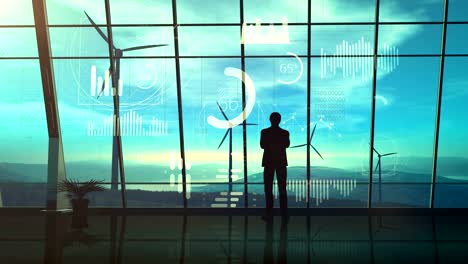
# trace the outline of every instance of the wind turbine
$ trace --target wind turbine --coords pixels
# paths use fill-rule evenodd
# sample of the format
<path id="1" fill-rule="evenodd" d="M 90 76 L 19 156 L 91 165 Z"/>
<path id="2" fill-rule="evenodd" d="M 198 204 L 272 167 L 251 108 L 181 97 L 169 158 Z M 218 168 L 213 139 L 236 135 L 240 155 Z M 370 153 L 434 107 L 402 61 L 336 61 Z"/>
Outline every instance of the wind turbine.
<path id="1" fill-rule="evenodd" d="M 229 194 L 229 198 L 232 191 L 232 128 L 236 126 L 232 124 L 230 119 L 227 116 L 217 101 L 217 105 L 220 111 L 227 122 L 229 122 L 229 127 L 226 132 L 223 138 L 218 147 L 218 149 L 222 146 L 225 140 L 229 133 L 229 165 L 228 176 L 229 190 L 228 188 Z M 258 124 L 246 123 L 247 126 L 253 126 Z"/>
<path id="2" fill-rule="evenodd" d="M 398 154 L 395 152 L 383 154 L 380 154 L 373 146 L 373 150 L 378 156 L 378 161 L 375 170 L 376 172 L 378 168 L 379 174 L 379 202 L 381 203 L 382 198 L 381 185 L 381 157 L 393 155 Z"/>
<path id="3" fill-rule="evenodd" d="M 128 51 L 138 50 L 152 48 L 160 47 L 164 46 L 168 46 L 168 44 L 162 44 L 148 45 L 138 46 L 122 49 L 116 48 L 112 42 L 111 44 L 114 52 L 115 64 L 115 74 L 109 72 L 110 77 L 115 78 L 115 80 L 119 81 L 120 75 L 120 60 L 123 56 L 123 52 Z M 84 10 L 85 15 L 101 37 L 109 44 L 109 41 L 107 37 L 91 18 Z M 101 88 L 101 90 L 98 95 L 98 99 L 99 98 L 104 90 L 105 85 L 103 81 L 103 84 Z"/>
<path id="4" fill-rule="evenodd" d="M 119 158 L 121 151 L 121 143 L 119 123 L 118 119 L 119 117 L 119 102 L 118 91 L 119 87 L 118 83 L 120 78 L 120 60 L 123 56 L 123 52 L 164 46 L 168 46 L 165 44 L 137 46 L 124 49 L 119 49 L 115 47 L 113 43 L 109 43 L 109 39 L 108 38 L 84 10 L 85 15 L 101 37 L 109 44 L 112 46 L 113 56 L 116 59 L 111 63 L 115 63 L 115 67 L 109 67 L 109 77 L 112 78 L 113 82 L 118 87 L 112 87 L 112 94 L 114 97 L 114 115 L 115 123 L 113 141 L 112 169 L 111 185 L 111 189 L 117 190 L 118 186 L 117 187 L 118 178 Z M 107 82 L 103 82 L 100 92 L 98 94 L 97 98 L 99 98 L 104 90 L 106 83 Z M 111 72 L 111 68 L 115 69 L 115 73 Z M 122 164 L 123 158 L 120 161 Z"/>
<path id="5" fill-rule="evenodd" d="M 311 142 L 312 142 L 312 139 L 317 125 L 316 123 L 312 131 L 309 139 L 307 143 L 305 144 L 298 145 L 290 147 L 291 148 L 297 148 L 305 146 L 310 145 L 318 155 L 323 161 L 323 157 L 322 156 L 317 149 L 313 146 Z"/>

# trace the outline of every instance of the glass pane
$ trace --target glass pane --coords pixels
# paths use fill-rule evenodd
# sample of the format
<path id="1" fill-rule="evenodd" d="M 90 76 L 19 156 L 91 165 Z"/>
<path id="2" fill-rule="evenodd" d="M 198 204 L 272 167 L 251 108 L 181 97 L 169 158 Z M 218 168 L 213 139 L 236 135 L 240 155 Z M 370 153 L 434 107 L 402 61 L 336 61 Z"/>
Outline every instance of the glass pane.
<path id="1" fill-rule="evenodd" d="M 448 15 L 449 13 L 448 20 L 451 21 L 467 21 L 468 19 L 468 13 L 465 11 L 468 10 L 468 1 L 464 0 L 450 0 L 449 2 L 449 6 Z"/>
<path id="2" fill-rule="evenodd" d="M 307 206 L 307 193 L 305 175 L 303 174 L 301 180 L 294 180 L 296 179 L 287 180 L 287 185 L 288 207 L 291 208 L 303 208 Z M 258 208 L 265 208 L 266 206 L 264 188 L 263 182 L 258 184 L 249 184 L 248 194 L 249 202 L 249 207 Z M 274 208 L 280 208 L 280 202 L 277 182 L 275 177 L 273 188 L 273 193 L 274 197 L 273 204 Z M 289 173 L 287 178 L 293 178 L 290 176 L 296 176 Z M 291 171 L 290 167 L 287 171 Z M 326 195 L 325 191 L 323 195 Z M 304 168 L 301 169 L 304 170 Z"/>
<path id="3" fill-rule="evenodd" d="M 460 37 L 462 36 L 466 36 L 466 32 L 468 32 L 468 25 L 458 25 L 454 24 L 456 25 L 448 25 L 447 27 L 446 46 L 446 53 L 449 54 L 468 54 L 468 38 L 464 37 Z"/>
<path id="4" fill-rule="evenodd" d="M 468 191 L 468 184 L 464 183 L 454 182 L 453 184 L 444 183 L 444 184 L 440 183 L 435 185 L 435 194 L 434 207 L 439 208 L 468 208 L 468 202 L 466 198 L 466 194 Z M 440 175 L 438 180 L 442 181 Z"/>
<path id="5" fill-rule="evenodd" d="M 78 27 L 76 28 L 49 28 L 50 34 L 50 39 L 52 54 L 55 57 L 71 57 L 94 56 L 109 56 L 109 50 L 107 42 L 105 41 L 93 27 Z M 100 27 L 101 31 L 107 36 L 107 31 L 105 27 Z"/>
<path id="6" fill-rule="evenodd" d="M 172 1 L 164 0 L 134 0 L 130 1 L 124 0 L 111 0 L 110 4 L 113 24 L 160 24 L 162 23 L 167 24 L 173 24 L 172 11 Z M 128 12 L 133 9 L 136 12 Z"/>
<path id="7" fill-rule="evenodd" d="M 420 0 L 416 1 L 396 0 L 380 0 L 380 22 L 412 22 L 439 21 L 443 21 L 443 0 Z"/>
<path id="8" fill-rule="evenodd" d="M 234 122 L 242 119 L 241 108 L 242 103 L 240 60 L 236 59 L 181 59 L 181 79 L 183 108 L 185 148 L 186 162 L 191 165 L 191 182 L 220 182 L 229 183 L 229 163 L 232 162 L 232 182 L 243 182 L 243 149 L 242 126 L 237 123 L 230 129 L 226 130 L 227 124 L 220 109 Z M 232 139 L 228 136 L 232 130 Z M 233 146 L 230 152 L 230 142 Z"/>
<path id="9" fill-rule="evenodd" d="M 105 59 L 97 60 L 85 60 L 76 59 L 72 60 L 54 60 L 55 79 L 59 106 L 61 127 L 67 177 L 83 180 L 95 179 L 110 182 L 111 176 L 112 144 L 112 123 L 107 120 L 113 112 L 112 98 L 109 87 L 105 89 L 98 99 L 101 83 L 105 82 L 106 77 L 105 71 L 109 65 L 109 60 Z"/>
<path id="10" fill-rule="evenodd" d="M 181 26 L 179 29 L 179 41 L 180 55 L 183 56 L 201 56 L 199 55 L 208 56 L 235 55 L 240 56 L 240 31 L 239 27 L 187 27 Z"/>
<path id="11" fill-rule="evenodd" d="M 440 54 L 441 49 L 442 29 L 442 25 L 381 25 L 379 28 L 379 55 L 383 55 L 389 58 L 398 59 L 394 56 L 401 54 Z"/>
<path id="12" fill-rule="evenodd" d="M 383 182 L 379 185 L 375 180 L 379 176 L 374 174 L 374 182 L 373 186 L 372 195 L 372 202 L 374 207 L 390 207 L 394 208 L 407 207 L 429 207 L 429 200 L 431 188 L 431 183 L 424 183 L 420 184 L 414 183 L 399 183 Z M 384 177 L 383 181 L 386 179 Z"/>
<path id="13" fill-rule="evenodd" d="M 113 41 L 116 48 L 123 49 L 127 49 L 135 47 L 150 45 L 156 45 L 165 44 L 168 46 L 158 47 L 153 47 L 135 50 L 124 51 L 123 56 L 173 56 L 174 52 L 174 46 L 173 27 L 113 27 Z"/>
<path id="14" fill-rule="evenodd" d="M 263 174 L 262 159 L 264 150 L 260 146 L 260 136 L 262 130 L 271 126 L 269 119 L 271 112 L 278 112 L 282 115 L 280 127 L 289 131 L 290 147 L 296 145 L 303 144 L 307 137 L 307 122 L 306 115 L 307 93 L 307 60 L 292 55 L 288 58 L 262 59 L 246 59 L 246 73 L 253 81 L 256 93 L 255 100 L 255 105 L 250 115 L 247 116 L 247 121 L 257 125 L 247 127 L 248 158 L 248 182 L 259 182 L 263 183 Z M 306 147 L 300 148 L 287 148 L 288 170 L 288 180 L 306 181 Z M 258 191 L 263 195 L 263 184 Z"/>
<path id="15" fill-rule="evenodd" d="M 227 183 L 225 184 L 192 184 L 188 185 L 187 193 L 187 197 L 188 207 L 195 208 L 243 208 L 245 199 L 244 190 L 244 184 L 234 184 L 232 187 L 232 191 L 229 191 L 229 187 Z"/>
<path id="16" fill-rule="evenodd" d="M 114 207 L 121 208 L 122 206 L 122 197 L 120 189 L 120 185 L 119 184 L 119 189 L 115 190 L 111 189 L 111 185 L 109 184 L 103 184 L 105 185 L 101 185 L 106 189 L 104 191 L 98 192 L 93 192 L 87 195 L 87 197 L 89 200 L 89 206 L 92 207 L 105 207 L 103 208 L 110 207 Z M 67 178 L 71 178 L 68 175 L 67 173 Z M 127 199 L 127 204 L 128 202 L 128 197 Z"/>
<path id="17" fill-rule="evenodd" d="M 0 182 L 46 182 L 47 178 L 48 146 L 48 135 L 39 62 L 38 60 L 0 60 L 0 71 L 3 75 L 0 79 L 0 90 L 3 95 L 0 100 L 0 116 L 2 120 L 2 124 L 0 124 L 0 168 Z M 32 203 L 39 202 L 32 198 L 27 200 Z M 46 201 L 39 200 L 41 203 Z"/>
<path id="18" fill-rule="evenodd" d="M 307 27 L 303 26 L 290 26 L 287 34 L 283 37 L 273 38 L 279 40 L 289 40 L 287 44 L 274 44 L 277 43 L 283 43 L 281 42 L 275 42 L 275 40 L 268 40 L 269 38 L 261 37 L 263 36 L 258 37 L 254 34 L 248 33 L 253 31 L 245 30 L 244 31 L 245 55 L 286 55 L 290 53 L 293 53 L 297 55 L 307 55 L 307 38 L 308 34 Z M 261 44 L 255 43 L 258 41 L 265 44 Z M 280 28 L 282 26 L 276 26 L 276 28 Z M 249 24 L 246 28 L 250 28 Z"/>
<path id="19" fill-rule="evenodd" d="M 361 0 L 357 1 L 341 0 L 330 1 L 328 0 L 312 0 L 312 17 L 311 15 L 312 22 L 373 22 L 375 19 L 375 0 Z M 307 9 L 307 5 L 302 8 Z"/>
<path id="20" fill-rule="evenodd" d="M 287 18 L 288 22 L 293 23 L 307 23 L 307 16 L 308 4 L 307 0 L 297 0 L 293 1 L 287 0 L 265 0 L 260 3 L 255 0 L 244 0 L 244 11 L 245 21 L 248 23 L 255 23 L 256 19 L 260 19 L 262 23 L 282 23 L 283 17 Z"/>
<path id="21" fill-rule="evenodd" d="M 368 183 L 359 183 L 355 180 L 347 179 L 329 180 L 319 179 L 317 180 L 313 180 L 311 186 L 311 207 L 351 207 L 360 208 L 367 207 L 368 193 Z"/>
<path id="22" fill-rule="evenodd" d="M 411 183 L 427 183 L 431 182 L 434 129 L 434 120 L 439 72 L 439 58 L 400 58 L 400 63 L 395 67 L 383 67 L 384 63 L 379 60 L 378 75 L 375 122 L 373 182 Z M 415 205 L 419 204 L 428 206 L 428 191 L 413 185 L 389 185 L 388 200 L 405 198 L 412 198 L 405 203 Z M 378 206 L 386 206 L 380 200 L 372 200 Z M 403 195 L 404 191 L 409 194 Z"/>
<path id="23" fill-rule="evenodd" d="M 0 10 L 0 25 L 34 25 L 34 18 L 32 6 L 32 1 L 2 1 L 2 7 Z"/>
<path id="24" fill-rule="evenodd" d="M 179 165 L 180 150 L 179 143 L 179 131 L 177 98 L 174 59 L 122 59 L 120 66 L 120 82 L 122 82 L 122 95 L 120 99 L 120 108 L 123 151 L 126 174 L 126 182 L 165 182 L 174 184 L 180 172 Z M 111 123 L 112 115 L 109 115 L 105 121 L 101 121 L 99 127 Z"/>
<path id="25" fill-rule="evenodd" d="M 38 57 L 38 53 L 36 37 L 35 28 L 0 28 L 0 35 L 4 36 L 0 42 L 0 57 Z"/>
<path id="26" fill-rule="evenodd" d="M 467 88 L 468 78 L 466 75 L 466 69 L 468 66 L 468 58 L 464 57 L 447 57 L 445 61 L 444 76 L 440 123 L 439 138 L 437 172 L 437 177 L 436 182 L 456 183 L 468 181 L 468 156 L 466 151 L 468 144 L 466 137 L 468 133 L 468 116 L 465 114 L 468 109 L 467 103 L 468 97 L 468 92 Z M 450 200 L 452 198 L 443 198 Z"/>
<path id="27" fill-rule="evenodd" d="M 334 57 L 312 59 L 311 94 L 311 122 L 316 128 L 312 143 L 324 158 L 322 160 L 315 151 L 311 148 L 311 178 L 319 181 L 316 185 L 317 190 L 313 191 L 315 199 L 315 206 L 338 207 L 365 207 L 367 202 L 367 190 L 369 163 L 370 113 L 372 86 L 372 57 L 350 57 L 346 58 Z M 370 47 L 361 38 L 361 42 L 356 42 L 353 47 Z M 323 205 L 320 200 L 324 189 L 328 196 Z M 354 48 L 354 55 L 360 55 L 359 49 Z"/>
<path id="28" fill-rule="evenodd" d="M 124 50 L 122 56 L 173 56 L 174 52 L 173 35 L 172 28 L 168 27 L 140 27 L 136 28 L 120 27 L 113 27 L 113 41 L 115 48 Z M 107 41 L 102 38 L 94 27 L 78 27 L 76 28 L 50 28 L 51 45 L 54 56 L 108 56 L 109 50 Z M 125 49 L 149 45 L 156 45 L 158 44 L 167 44 L 167 46 L 161 47 L 150 47 L 142 49 L 125 51 Z M 107 37 L 107 30 L 104 26 L 99 28 Z M 89 24 L 89 21 L 84 22 Z"/>
<path id="29" fill-rule="evenodd" d="M 312 48 L 312 54 L 315 55 L 373 55 L 374 31 L 374 26 L 366 26 L 312 26 L 311 30 Z"/>
<path id="30" fill-rule="evenodd" d="M 229 1 L 207 0 L 200 2 L 189 0 L 177 0 L 177 7 L 178 23 L 240 23 L 240 12 L 239 1 Z"/>
<path id="31" fill-rule="evenodd" d="M 0 179 L 0 207 L 45 207 L 46 203 L 47 185 L 44 183 L 32 183 L 24 182 L 28 180 L 23 173 L 25 179 L 6 179 L 4 174 Z M 7 173 L 6 177 L 16 170 L 20 175 L 26 169 L 32 170 L 33 169 L 39 170 L 37 174 L 42 174 L 44 178 L 35 181 L 38 182 L 47 182 L 46 176 L 47 164 L 40 165 L 20 164 L 6 164 L 1 166 L 2 173 Z"/>
<path id="32" fill-rule="evenodd" d="M 312 179 L 310 186 L 311 190 L 310 207 L 367 207 L 368 188 L 367 183 L 358 184 L 356 181 L 348 179 L 340 179 L 336 180 L 326 179 Z M 307 185 L 305 180 L 296 180 L 292 179 L 287 181 L 288 207 L 292 208 L 301 207 L 306 207 L 307 203 Z M 249 203 L 249 207 L 256 208 L 265 208 L 265 201 L 264 186 L 261 182 L 260 184 L 249 184 L 248 195 Z M 277 183 L 275 179 L 273 188 L 274 198 L 274 207 L 279 209 L 279 196 Z"/>
<path id="33" fill-rule="evenodd" d="M 93 19 L 95 23 L 100 24 L 105 24 L 106 22 L 105 1 L 87 1 L 65 0 L 47 0 L 47 5 L 48 23 L 52 25 L 57 24 L 83 24 L 83 21 L 87 20 L 85 12 Z"/>
<path id="34" fill-rule="evenodd" d="M 183 207 L 183 194 L 178 191 L 182 188 L 177 184 L 157 184 L 126 184 L 127 193 L 127 207 L 150 208 L 174 208 Z"/>

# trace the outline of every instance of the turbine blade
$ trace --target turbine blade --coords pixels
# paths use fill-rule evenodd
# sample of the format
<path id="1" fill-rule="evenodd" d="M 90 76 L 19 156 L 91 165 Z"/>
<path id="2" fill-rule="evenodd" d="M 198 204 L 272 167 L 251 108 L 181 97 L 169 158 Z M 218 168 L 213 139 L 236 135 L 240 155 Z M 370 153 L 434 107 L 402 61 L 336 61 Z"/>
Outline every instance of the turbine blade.
<path id="1" fill-rule="evenodd" d="M 376 152 L 380 157 L 380 153 L 374 148 L 376 147 L 372 147 L 374 152 Z M 370 146 L 370 143 L 369 144 Z"/>
<path id="2" fill-rule="evenodd" d="M 225 140 L 231 129 L 228 129 L 225 134 L 221 142 L 218 147 L 218 149 L 221 147 Z"/>
<path id="3" fill-rule="evenodd" d="M 121 50 L 123 51 L 130 51 L 142 49 L 152 48 L 159 47 L 168 46 L 168 44 L 160 44 L 156 45 L 148 45 L 132 47 L 124 49 Z"/>
<path id="4" fill-rule="evenodd" d="M 318 151 L 313 145 L 310 145 L 320 157 L 323 161 L 324 160 L 322 156 Z"/>
<path id="5" fill-rule="evenodd" d="M 374 171 L 378 171 L 377 170 L 380 165 L 380 158 L 377 163 Z"/>
<path id="6" fill-rule="evenodd" d="M 393 153 L 391 153 L 383 154 L 382 157 L 384 156 L 388 156 L 398 154 L 395 152 Z"/>
<path id="7" fill-rule="evenodd" d="M 259 124 L 251 123 L 246 123 L 247 126 L 256 126 Z"/>
<path id="8" fill-rule="evenodd" d="M 373 149 L 380 157 L 380 153 L 374 148 Z"/>
<path id="9" fill-rule="evenodd" d="M 85 10 L 84 12 L 85 14 L 88 19 L 93 26 L 97 31 L 102 38 L 108 43 L 109 43 L 109 41 L 107 37 L 97 25 L 86 12 Z M 112 42 L 112 46 L 115 50 L 116 49 L 114 45 L 113 44 Z"/>
<path id="10" fill-rule="evenodd" d="M 376 152 L 380 157 L 380 153 L 373 147 L 374 152 Z"/>
<path id="11" fill-rule="evenodd" d="M 316 123 L 315 125 L 312 132 L 311 133 L 310 139 L 309 140 L 309 144 L 311 144 L 312 139 L 317 125 Z"/>
<path id="12" fill-rule="evenodd" d="M 302 145 L 298 145 L 290 147 L 291 148 L 296 148 L 300 147 L 307 146 L 307 144 L 300 144 Z"/>
<path id="13" fill-rule="evenodd" d="M 229 121 L 229 119 L 224 112 L 218 102 L 217 103 L 218 107 L 222 114 L 226 120 L 227 121 Z"/>
<path id="14" fill-rule="evenodd" d="M 98 94 L 97 99 L 99 99 L 99 98 L 102 94 L 105 88 L 105 79 L 102 84 L 100 92 Z M 111 68 L 110 66 L 109 69 L 109 81 L 112 77 L 112 73 L 110 72 Z M 108 84 L 111 86 L 113 85 Z"/>

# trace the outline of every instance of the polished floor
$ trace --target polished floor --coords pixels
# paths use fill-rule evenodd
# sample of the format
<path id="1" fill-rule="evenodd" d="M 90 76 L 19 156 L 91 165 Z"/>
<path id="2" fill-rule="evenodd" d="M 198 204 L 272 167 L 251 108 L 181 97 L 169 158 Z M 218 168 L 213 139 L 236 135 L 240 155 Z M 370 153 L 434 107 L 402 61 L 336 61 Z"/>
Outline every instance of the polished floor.
<path id="1" fill-rule="evenodd" d="M 145 215 L 111 216 L 107 215 L 91 216 L 87 218 L 87 227 L 77 228 L 77 221 L 68 215 L 56 216 L 30 215 L 1 215 L 0 220 L 0 263 L 179 263 L 468 263 L 468 216 L 292 216 L 288 219 L 275 216 L 271 222 L 264 222 L 260 216 L 229 216 L 209 215 L 167 216 Z"/>

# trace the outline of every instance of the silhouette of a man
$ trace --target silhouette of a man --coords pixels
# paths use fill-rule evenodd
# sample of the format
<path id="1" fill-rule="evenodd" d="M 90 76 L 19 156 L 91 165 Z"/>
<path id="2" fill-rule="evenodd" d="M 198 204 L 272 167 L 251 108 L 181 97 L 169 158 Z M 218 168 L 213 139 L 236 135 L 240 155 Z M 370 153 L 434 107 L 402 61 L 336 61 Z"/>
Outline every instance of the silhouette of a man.
<path id="1" fill-rule="evenodd" d="M 270 116 L 271 127 L 261 130 L 261 136 L 260 145 L 262 149 L 264 149 L 262 164 L 264 168 L 264 180 L 266 207 L 267 217 L 271 216 L 273 205 L 273 189 L 274 173 L 276 172 L 278 186 L 280 198 L 280 206 L 282 215 L 286 215 L 287 211 L 287 193 L 286 189 L 287 169 L 288 162 L 287 161 L 286 148 L 288 148 L 290 144 L 289 136 L 289 132 L 279 127 L 281 116 L 278 112 L 273 112 Z"/>

